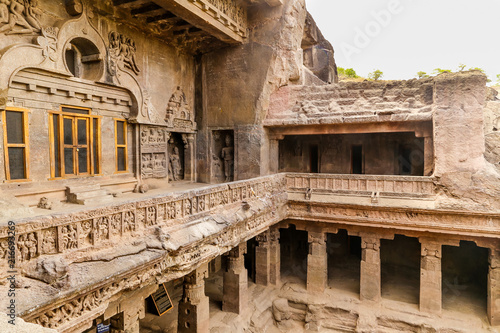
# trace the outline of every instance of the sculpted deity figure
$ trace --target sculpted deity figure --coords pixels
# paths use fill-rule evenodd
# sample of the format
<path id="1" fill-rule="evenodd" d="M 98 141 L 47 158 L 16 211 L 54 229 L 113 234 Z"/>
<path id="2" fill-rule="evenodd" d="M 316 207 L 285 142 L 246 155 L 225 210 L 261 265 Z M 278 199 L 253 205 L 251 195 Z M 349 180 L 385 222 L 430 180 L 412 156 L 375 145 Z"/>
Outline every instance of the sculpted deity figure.
<path id="1" fill-rule="evenodd" d="M 231 144 L 231 139 L 230 135 L 227 135 L 225 139 L 225 143 L 226 145 L 222 150 L 221 156 L 224 161 L 224 173 L 226 178 L 225 179 L 226 182 L 232 181 L 234 173 L 234 148 Z"/>
<path id="2" fill-rule="evenodd" d="M 176 181 L 179 180 L 181 171 L 181 165 L 180 160 L 179 151 L 178 147 L 174 147 L 173 150 L 172 154 L 170 156 L 170 169 L 169 167 L 172 176 L 172 180 Z"/>
<path id="3" fill-rule="evenodd" d="M 126 67 L 130 69 L 137 75 L 139 74 L 140 70 L 137 65 L 136 54 L 137 48 L 135 42 L 130 38 L 122 34 L 113 31 L 109 33 L 109 50 L 111 61 L 110 67 L 113 69 L 109 72 L 113 75 L 116 75 L 116 70 L 118 66 L 118 63 L 122 63 Z"/>
<path id="4" fill-rule="evenodd" d="M 40 32 L 41 26 L 38 18 L 41 14 L 41 10 L 37 8 L 37 0 L 0 0 L 0 23 L 5 23 L 0 29 L 0 33 L 4 32 L 6 34 L 24 34 L 36 32 Z M 15 29 L 16 26 L 20 26 L 22 29 Z M 5 9 L 9 6 L 7 10 Z"/>

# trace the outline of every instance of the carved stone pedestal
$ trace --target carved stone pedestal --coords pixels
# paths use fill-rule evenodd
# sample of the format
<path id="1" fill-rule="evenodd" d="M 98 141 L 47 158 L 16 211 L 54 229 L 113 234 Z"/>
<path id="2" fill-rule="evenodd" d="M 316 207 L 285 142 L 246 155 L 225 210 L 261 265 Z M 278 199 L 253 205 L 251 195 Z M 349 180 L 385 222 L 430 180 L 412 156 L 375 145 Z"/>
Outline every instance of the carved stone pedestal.
<path id="1" fill-rule="evenodd" d="M 492 326 L 500 326 L 500 249 L 491 249 L 490 252 L 489 263 L 488 286 L 488 301 L 487 307 L 488 317 Z"/>
<path id="2" fill-rule="evenodd" d="M 431 313 L 441 313 L 442 305 L 442 282 L 441 259 L 441 244 L 434 242 L 423 240 L 421 238 L 421 263 L 420 286 L 420 301 L 419 303 L 420 311 Z"/>
<path id="3" fill-rule="evenodd" d="M 248 303 L 248 276 L 247 271 L 244 266 L 244 258 L 243 256 L 246 252 L 246 243 L 243 243 L 238 246 L 229 252 L 228 257 L 228 265 L 227 270 L 224 274 L 223 285 L 223 298 L 222 311 L 231 312 L 241 314 Z"/>
<path id="4" fill-rule="evenodd" d="M 320 293 L 324 291 L 327 285 L 327 262 L 326 239 L 326 234 L 323 232 L 313 232 L 309 231 L 308 235 L 309 249 L 309 253 L 307 259 L 307 291 Z"/>
<path id="5" fill-rule="evenodd" d="M 206 263 L 185 277 L 184 286 L 184 291 L 182 299 L 179 304 L 178 321 L 178 333 L 209 333 L 209 298 L 205 294 L 205 285 L 204 278 L 208 277 L 208 267 Z"/>
<path id="6" fill-rule="evenodd" d="M 381 297 L 381 271 L 380 248 L 380 239 L 374 236 L 362 236 L 362 256 L 360 270 L 360 299 L 362 300 L 379 301 Z"/>

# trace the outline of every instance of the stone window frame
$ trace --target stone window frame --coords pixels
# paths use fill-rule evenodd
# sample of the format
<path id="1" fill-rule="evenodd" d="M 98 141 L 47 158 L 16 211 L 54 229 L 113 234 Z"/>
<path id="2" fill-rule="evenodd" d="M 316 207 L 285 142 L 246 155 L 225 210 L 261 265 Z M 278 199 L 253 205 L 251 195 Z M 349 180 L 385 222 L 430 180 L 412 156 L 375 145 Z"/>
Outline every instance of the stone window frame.
<path id="1" fill-rule="evenodd" d="M 30 167 L 29 160 L 30 162 L 29 153 L 30 153 L 29 146 L 29 116 L 30 110 L 24 108 L 14 107 L 7 107 L 2 113 L 3 134 L 4 138 L 4 156 L 5 172 L 6 182 L 24 182 L 31 181 L 30 177 Z M 8 132 L 6 117 L 7 112 L 17 112 L 22 113 L 22 123 L 23 139 L 23 143 L 8 143 L 8 137 L 7 130 Z M 17 179 L 11 179 L 10 165 L 9 156 L 9 148 L 24 148 L 24 153 L 23 155 L 24 159 L 23 163 L 24 173 L 25 178 Z"/>
<path id="2" fill-rule="evenodd" d="M 115 132 L 115 174 L 125 173 L 129 173 L 128 160 L 128 124 L 126 119 L 114 118 Z M 124 160 L 125 170 L 119 170 L 118 159 L 118 149 L 123 147 L 124 151 Z M 123 135 L 124 141 L 123 145 L 118 143 L 118 123 L 122 123 Z"/>
<path id="3" fill-rule="evenodd" d="M 91 108 L 68 105 L 60 105 L 59 111 L 55 111 L 51 110 L 48 112 L 49 116 L 49 130 L 50 152 L 50 176 L 49 180 L 90 177 L 102 175 L 101 136 L 101 122 L 102 116 L 92 115 L 92 110 Z M 89 119 L 88 146 L 89 172 L 80 174 L 65 174 L 64 155 L 64 141 L 63 123 L 64 117 L 85 118 Z M 55 152 L 54 115 L 59 116 L 58 123 L 58 144 L 59 154 L 56 162 Z M 55 176 L 55 169 L 56 163 L 59 164 L 60 176 Z M 78 110 L 85 113 L 69 112 L 68 109 Z M 97 165 L 94 163 L 97 159 Z"/>

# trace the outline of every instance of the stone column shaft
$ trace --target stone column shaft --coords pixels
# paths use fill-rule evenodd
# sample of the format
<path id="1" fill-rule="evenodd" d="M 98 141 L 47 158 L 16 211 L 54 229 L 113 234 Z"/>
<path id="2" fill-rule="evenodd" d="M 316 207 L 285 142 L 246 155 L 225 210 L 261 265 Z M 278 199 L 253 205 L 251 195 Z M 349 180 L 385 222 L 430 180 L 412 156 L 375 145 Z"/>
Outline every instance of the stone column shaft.
<path id="1" fill-rule="evenodd" d="M 314 232 L 308 231 L 309 253 L 307 259 L 307 292 L 316 292 L 321 293 L 326 289 L 328 276 L 327 272 L 328 268 L 327 260 L 326 239 L 326 233 L 322 232 Z"/>
<path id="2" fill-rule="evenodd" d="M 272 228 L 270 231 L 270 276 L 269 283 L 273 285 L 279 285 L 281 276 L 280 272 L 281 268 L 281 258 L 280 243 L 279 241 L 280 237 L 280 233 L 279 228 Z"/>
<path id="3" fill-rule="evenodd" d="M 248 302 L 248 278 L 247 271 L 244 266 L 244 254 L 247 252 L 246 243 L 243 243 L 238 246 L 229 252 L 228 257 L 228 265 L 227 270 L 224 274 L 223 287 L 223 299 L 222 310 L 228 312 L 233 312 L 239 314 L 243 312 Z"/>
<path id="4" fill-rule="evenodd" d="M 269 243 L 270 236 L 270 232 L 271 231 L 267 230 L 256 237 L 258 244 L 255 249 L 255 284 L 267 286 L 270 281 L 270 262 L 271 258 L 270 253 L 270 241 Z"/>
<path id="5" fill-rule="evenodd" d="M 489 321 L 492 326 L 500 326 L 500 249 L 490 249 L 489 265 L 488 284 L 488 293 L 487 310 Z"/>
<path id="6" fill-rule="evenodd" d="M 434 170 L 434 145 L 433 138 L 434 137 L 430 136 L 428 137 L 424 137 L 424 176 L 431 176 Z"/>
<path id="7" fill-rule="evenodd" d="M 441 251 L 442 245 L 435 242 L 421 241 L 421 258 L 420 291 L 420 301 L 419 303 L 420 311 L 431 313 L 441 313 L 442 307 L 442 281 L 441 258 L 442 253 Z"/>
<path id="8" fill-rule="evenodd" d="M 182 299 L 179 303 L 178 322 L 178 333 L 209 333 L 209 299 L 205 294 L 205 285 L 204 278 L 208 277 L 208 265 L 205 263 L 194 271 L 186 276 L 184 282 L 184 291 Z"/>
<path id="9" fill-rule="evenodd" d="M 362 237 L 362 254 L 360 270 L 360 299 L 362 300 L 379 301 L 381 297 L 381 271 L 380 248 L 380 239 L 374 236 Z"/>

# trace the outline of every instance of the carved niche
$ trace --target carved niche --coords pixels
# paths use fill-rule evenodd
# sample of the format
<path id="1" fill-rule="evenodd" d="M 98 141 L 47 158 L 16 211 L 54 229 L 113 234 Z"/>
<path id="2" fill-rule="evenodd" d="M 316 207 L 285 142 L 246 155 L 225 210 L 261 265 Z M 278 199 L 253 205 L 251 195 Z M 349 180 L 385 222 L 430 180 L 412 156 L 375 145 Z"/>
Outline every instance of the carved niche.
<path id="1" fill-rule="evenodd" d="M 171 133 L 170 139 L 168 144 L 169 160 L 168 172 L 169 174 L 169 180 L 176 181 L 184 179 L 185 156 L 184 154 L 185 150 L 184 148 L 185 144 L 181 134 L 177 133 Z"/>
<path id="2" fill-rule="evenodd" d="M 141 172 L 142 178 L 166 178 L 167 174 L 168 166 L 166 153 L 167 151 L 168 134 L 165 128 L 157 126 L 150 126 L 142 125 L 141 128 Z"/>
<path id="3" fill-rule="evenodd" d="M 188 102 L 185 94 L 179 85 L 171 96 L 168 102 L 166 110 L 165 121 L 168 127 L 170 127 L 179 132 L 188 131 L 194 131 L 196 127 L 196 123 L 194 121 L 194 115 L 192 110 Z"/>
<path id="4" fill-rule="evenodd" d="M 212 177 L 215 182 L 229 182 L 234 180 L 234 132 L 231 130 L 215 130 L 212 134 Z"/>

